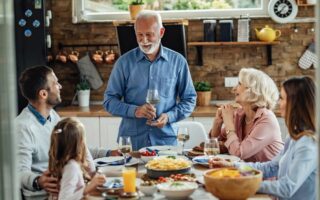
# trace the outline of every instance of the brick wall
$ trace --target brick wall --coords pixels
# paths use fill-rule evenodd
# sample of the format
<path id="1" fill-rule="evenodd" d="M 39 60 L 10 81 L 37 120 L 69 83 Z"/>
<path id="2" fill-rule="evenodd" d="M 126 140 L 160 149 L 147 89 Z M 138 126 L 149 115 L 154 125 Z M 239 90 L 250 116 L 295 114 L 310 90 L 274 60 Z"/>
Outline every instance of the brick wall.
<path id="1" fill-rule="evenodd" d="M 309 75 L 313 77 L 315 73 L 314 69 L 303 70 L 298 67 L 298 60 L 314 37 L 314 32 L 310 31 L 314 27 L 314 23 L 280 24 L 275 23 L 269 18 L 251 19 L 251 40 L 256 40 L 254 29 L 264 27 L 264 25 L 268 25 L 275 29 L 281 30 L 280 44 L 273 46 L 272 51 L 273 63 L 269 66 L 267 65 L 266 50 L 266 46 L 212 46 L 203 48 L 203 66 L 198 66 L 196 60 L 196 47 L 188 47 L 188 61 L 190 66 L 190 70 L 194 81 L 201 80 L 208 80 L 213 86 L 212 99 L 216 100 L 233 99 L 233 95 L 230 88 L 224 88 L 224 76 L 236 76 L 242 67 L 254 67 L 264 71 L 272 77 L 276 82 L 278 86 L 288 77 L 294 75 Z M 53 13 L 53 17 L 51 29 L 53 44 L 52 52 L 55 56 L 58 51 L 58 43 L 68 44 L 105 43 L 112 44 L 117 42 L 115 29 L 112 23 L 97 23 L 71 24 L 71 0 L 65 1 L 52 1 L 51 8 Z M 75 86 L 79 79 L 79 73 L 76 65 L 70 62 L 64 64 L 55 61 L 50 64 L 57 75 L 63 87 L 62 91 L 62 95 L 65 105 L 71 102 L 75 92 Z M 96 65 L 104 81 L 104 85 L 97 90 L 91 92 L 91 100 L 98 101 L 103 100 L 103 93 L 106 87 L 108 79 L 112 69 L 113 65 L 104 63 Z M 203 35 L 203 26 L 201 20 L 190 20 L 188 28 L 188 41 L 202 41 Z M 91 47 L 89 48 L 74 48 L 80 51 L 80 57 L 84 56 L 87 52 L 93 52 L 98 49 L 107 50 L 112 48 L 115 52 L 119 52 L 116 47 Z M 313 11 L 314 7 L 299 7 L 299 16 L 308 17 L 313 16 Z M 295 25 L 298 29 L 298 33 L 293 32 Z M 73 48 L 65 48 L 66 52 L 70 52 Z"/>

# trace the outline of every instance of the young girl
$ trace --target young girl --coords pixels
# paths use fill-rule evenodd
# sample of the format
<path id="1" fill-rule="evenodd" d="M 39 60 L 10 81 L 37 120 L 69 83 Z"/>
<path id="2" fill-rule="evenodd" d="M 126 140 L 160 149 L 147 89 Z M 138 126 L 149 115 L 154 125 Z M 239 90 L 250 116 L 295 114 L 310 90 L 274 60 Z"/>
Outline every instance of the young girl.
<path id="1" fill-rule="evenodd" d="M 50 173 L 57 178 L 60 183 L 60 187 L 58 197 L 59 200 L 67 199 L 70 200 L 77 200 L 82 199 L 85 195 L 94 190 L 97 186 L 101 186 L 105 181 L 105 175 L 96 175 L 91 179 L 90 174 L 94 173 L 94 166 L 92 158 L 86 146 L 85 139 L 85 133 L 83 125 L 77 120 L 73 118 L 65 118 L 56 125 L 51 136 L 51 143 L 49 153 L 49 169 Z M 91 180 L 90 183 L 86 185 L 85 181 Z"/>

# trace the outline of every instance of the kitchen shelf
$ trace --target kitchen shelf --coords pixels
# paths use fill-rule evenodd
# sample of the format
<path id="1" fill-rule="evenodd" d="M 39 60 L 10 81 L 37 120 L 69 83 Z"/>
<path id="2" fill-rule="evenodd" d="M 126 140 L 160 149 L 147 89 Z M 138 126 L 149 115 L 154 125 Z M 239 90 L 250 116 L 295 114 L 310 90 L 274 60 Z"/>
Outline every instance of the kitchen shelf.
<path id="1" fill-rule="evenodd" d="M 199 65 L 203 65 L 203 57 L 202 59 L 203 50 L 202 52 L 203 46 L 266 46 L 267 52 L 267 61 L 268 65 L 272 65 L 272 45 L 275 45 L 280 44 L 280 41 L 267 42 L 257 41 L 251 41 L 249 42 L 188 42 L 188 46 L 195 46 L 197 50 L 197 64 Z"/>
<path id="2" fill-rule="evenodd" d="M 315 4 L 308 4 L 306 0 L 296 0 L 297 6 L 315 6 Z"/>
<path id="3" fill-rule="evenodd" d="M 308 7 L 315 6 L 315 4 L 296 4 L 299 6 L 304 7 Z"/>

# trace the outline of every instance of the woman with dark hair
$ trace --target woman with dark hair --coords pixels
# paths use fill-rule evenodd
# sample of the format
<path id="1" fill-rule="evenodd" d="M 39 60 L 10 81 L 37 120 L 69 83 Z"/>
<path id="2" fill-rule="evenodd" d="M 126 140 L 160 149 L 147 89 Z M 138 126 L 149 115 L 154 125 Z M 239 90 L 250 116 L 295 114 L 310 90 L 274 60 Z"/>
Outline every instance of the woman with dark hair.
<path id="1" fill-rule="evenodd" d="M 316 199 L 316 184 L 317 162 L 317 145 L 315 133 L 315 85 L 312 79 L 308 77 L 295 77 L 289 79 L 282 84 L 279 103 L 281 114 L 284 118 L 290 134 L 285 143 L 284 150 L 271 161 L 263 163 L 248 163 L 244 164 L 263 171 L 264 179 L 275 177 L 278 179 L 274 180 L 264 180 L 261 184 L 258 192 L 270 194 L 276 196 L 280 199 L 289 199 L 294 200 L 307 199 L 309 200 Z M 233 163 L 220 159 L 209 160 L 211 167 L 220 167 L 231 166 L 240 167 L 241 163 Z"/>

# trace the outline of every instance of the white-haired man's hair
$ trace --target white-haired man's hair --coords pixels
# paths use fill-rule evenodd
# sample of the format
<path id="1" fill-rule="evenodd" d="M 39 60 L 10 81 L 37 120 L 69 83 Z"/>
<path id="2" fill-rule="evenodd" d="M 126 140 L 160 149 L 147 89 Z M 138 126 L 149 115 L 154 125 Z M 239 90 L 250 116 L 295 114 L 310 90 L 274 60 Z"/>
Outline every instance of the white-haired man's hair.
<path id="1" fill-rule="evenodd" d="M 139 12 L 136 19 L 136 23 L 135 23 L 134 27 L 136 30 L 136 25 L 137 21 L 144 19 L 154 18 L 156 21 L 158 26 L 158 30 L 163 27 L 162 20 L 162 19 L 159 13 L 155 11 L 151 10 L 143 10 Z"/>
<path id="2" fill-rule="evenodd" d="M 269 109 L 273 109 L 275 106 L 278 100 L 279 96 L 279 92 L 277 87 L 274 81 L 265 73 L 259 70 L 252 68 L 242 68 L 239 73 L 239 82 L 244 86 L 247 88 L 246 93 L 245 99 L 252 104 L 253 107 L 265 107 Z"/>

